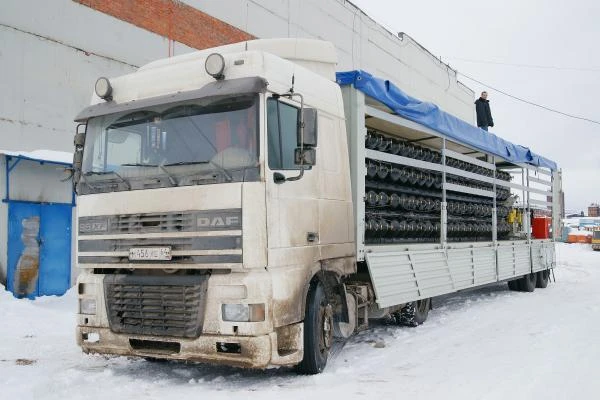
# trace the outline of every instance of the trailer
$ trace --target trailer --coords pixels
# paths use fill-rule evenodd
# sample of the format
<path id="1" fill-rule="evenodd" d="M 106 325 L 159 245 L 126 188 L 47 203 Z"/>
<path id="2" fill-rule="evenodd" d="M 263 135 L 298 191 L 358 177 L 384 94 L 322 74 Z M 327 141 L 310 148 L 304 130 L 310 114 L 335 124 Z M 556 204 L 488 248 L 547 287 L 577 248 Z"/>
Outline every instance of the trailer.
<path id="1" fill-rule="evenodd" d="M 519 155 L 516 150 L 509 157 L 511 144 L 467 124 L 435 108 L 419 114 L 414 109 L 424 104 L 409 97 L 391 83 L 375 78 L 362 71 L 338 74 L 338 82 L 352 82 L 342 87 L 346 115 L 356 117 L 347 119 L 352 166 L 353 202 L 358 219 L 355 235 L 357 260 L 365 262 L 375 291 L 377 306 L 384 307 L 427 299 L 439 295 L 500 281 L 511 281 L 517 278 L 526 277 L 510 287 L 520 288 L 521 282 L 531 292 L 537 280 L 528 274 L 538 274 L 538 287 L 547 285 L 549 270 L 555 266 L 554 237 L 533 238 L 529 216 L 533 207 L 553 214 L 554 232 L 560 232 L 559 205 L 553 201 L 561 187 L 560 174 L 553 162 L 536 155 Z M 406 239 L 406 235 L 380 232 L 378 238 L 369 240 L 368 233 L 377 230 L 377 215 L 383 208 L 383 222 L 419 221 L 428 218 L 435 224 L 433 235 L 425 233 Z M 466 204 L 479 204 L 489 208 L 484 216 L 473 220 L 478 224 L 484 224 L 489 229 L 484 233 L 473 234 L 457 231 L 452 224 L 456 217 L 474 215 L 459 208 Z M 439 200 L 441 206 L 433 205 L 435 216 L 419 207 L 391 206 L 393 194 L 406 194 L 422 201 Z M 426 179 L 417 178 L 417 184 L 403 183 L 397 187 L 390 187 L 388 175 L 383 180 L 381 170 L 426 174 Z M 512 207 L 517 192 L 524 199 L 520 221 L 509 225 L 507 216 L 518 207 Z M 413 157 L 402 156 L 411 150 L 401 149 L 397 152 L 398 143 L 412 145 Z M 427 179 L 432 173 L 440 183 L 432 190 Z M 378 201 L 368 202 L 379 193 L 388 198 L 386 205 Z M 435 154 L 418 156 L 419 150 Z M 379 171 L 370 174 L 369 168 L 374 169 L 374 163 Z M 386 213 L 390 208 L 401 212 Z"/>
<path id="2" fill-rule="evenodd" d="M 368 328 L 370 319 L 383 318 L 412 327 L 424 322 L 436 296 L 506 280 L 512 290 L 532 291 L 548 285 L 550 270 L 555 267 L 554 238 L 560 231 L 558 199 L 562 181 L 556 163 L 451 116 L 434 105 L 410 97 L 394 84 L 359 70 L 335 74 L 336 53 L 331 43 L 304 39 L 276 39 L 244 42 L 154 62 L 127 76 L 96 81 L 94 103 L 77 116 L 73 178 L 78 197 L 78 343 L 85 352 L 195 361 L 259 368 L 275 365 L 295 366 L 300 373 L 318 374 L 325 368 L 335 337 L 345 339 L 357 331 Z M 531 208 L 552 213 L 552 236 L 532 237 Z"/>

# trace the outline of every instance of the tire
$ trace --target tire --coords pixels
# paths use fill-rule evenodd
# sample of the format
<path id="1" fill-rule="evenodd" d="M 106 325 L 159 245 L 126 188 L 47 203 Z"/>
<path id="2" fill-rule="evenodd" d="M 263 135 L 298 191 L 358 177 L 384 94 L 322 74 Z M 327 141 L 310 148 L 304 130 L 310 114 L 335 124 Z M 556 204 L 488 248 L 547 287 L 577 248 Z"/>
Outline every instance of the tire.
<path id="1" fill-rule="evenodd" d="M 524 276 L 519 280 L 520 282 L 520 287 L 521 291 L 528 292 L 532 292 L 535 290 L 537 279 L 537 274 L 535 273 L 531 273 Z"/>
<path id="2" fill-rule="evenodd" d="M 508 281 L 508 286 L 509 290 L 514 291 L 520 291 L 520 279 L 518 279 L 514 280 Z"/>
<path id="3" fill-rule="evenodd" d="M 327 298 L 322 284 L 319 282 L 312 284 L 307 296 L 305 317 L 304 324 L 304 356 L 302 362 L 297 365 L 297 371 L 302 374 L 317 374 L 323 371 L 327 363 L 333 339 L 333 309 Z"/>
<path id="4" fill-rule="evenodd" d="M 152 357 L 143 357 L 143 359 L 147 362 L 158 364 L 163 364 L 168 362 L 169 361 L 168 359 L 164 359 Z"/>
<path id="5" fill-rule="evenodd" d="M 400 325 L 411 327 L 415 327 L 424 323 L 428 317 L 428 313 L 431 307 L 431 297 L 426 299 L 420 300 L 406 304 L 397 314 L 396 317 Z"/>
<path id="6" fill-rule="evenodd" d="M 549 270 L 541 270 L 543 271 L 538 271 L 536 274 L 537 278 L 536 283 L 536 288 L 545 288 L 548 286 L 549 280 Z"/>

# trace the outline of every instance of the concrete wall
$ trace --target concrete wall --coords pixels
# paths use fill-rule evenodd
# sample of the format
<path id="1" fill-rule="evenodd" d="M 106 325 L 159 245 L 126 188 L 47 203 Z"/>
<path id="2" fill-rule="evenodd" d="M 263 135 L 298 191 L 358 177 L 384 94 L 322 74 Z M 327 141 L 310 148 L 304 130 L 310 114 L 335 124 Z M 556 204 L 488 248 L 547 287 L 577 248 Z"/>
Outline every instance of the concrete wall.
<path id="1" fill-rule="evenodd" d="M 433 102 L 445 110 L 469 122 L 474 122 L 473 91 L 457 81 L 456 73 L 424 49 L 416 42 L 408 37 L 401 38 L 385 29 L 348 1 L 342 0 L 231 0 L 225 1 L 199 0 L 184 0 L 185 3 L 220 19 L 260 38 L 291 37 L 299 37 L 323 39 L 333 42 L 337 48 L 339 60 L 338 70 L 363 69 L 382 78 L 390 79 L 409 94 L 422 100 Z"/>

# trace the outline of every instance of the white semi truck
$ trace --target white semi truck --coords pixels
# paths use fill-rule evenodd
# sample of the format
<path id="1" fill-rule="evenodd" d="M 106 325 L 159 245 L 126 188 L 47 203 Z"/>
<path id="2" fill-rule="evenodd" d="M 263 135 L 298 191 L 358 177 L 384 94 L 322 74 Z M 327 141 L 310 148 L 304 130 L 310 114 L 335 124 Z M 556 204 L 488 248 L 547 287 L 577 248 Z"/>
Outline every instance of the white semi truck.
<path id="1" fill-rule="evenodd" d="M 529 291 L 546 285 L 555 262 L 553 237 L 532 238 L 528 207 L 545 208 L 553 212 L 553 233 L 558 233 L 560 176 L 555 163 L 450 116 L 433 105 L 410 98 L 392 84 L 358 70 L 336 74 L 336 51 L 330 42 L 298 39 L 254 40 L 153 62 L 128 75 L 96 81 L 94 101 L 75 118 L 80 124 L 75 138 L 74 179 L 77 195 L 77 249 L 79 305 L 77 339 L 84 352 L 206 362 L 256 368 L 278 365 L 296 366 L 301 373 L 318 373 L 325 368 L 334 339 L 367 328 L 370 318 L 387 318 L 409 326 L 424 322 L 435 296 L 505 280 L 511 289 Z M 520 200 L 523 218 L 509 220 L 516 195 Z"/>

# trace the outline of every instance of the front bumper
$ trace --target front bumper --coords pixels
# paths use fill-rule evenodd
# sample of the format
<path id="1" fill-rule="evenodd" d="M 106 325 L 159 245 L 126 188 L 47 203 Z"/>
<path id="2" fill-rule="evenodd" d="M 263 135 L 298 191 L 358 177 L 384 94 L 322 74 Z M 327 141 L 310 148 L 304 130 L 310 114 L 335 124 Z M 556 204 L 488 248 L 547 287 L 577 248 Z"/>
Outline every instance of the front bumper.
<path id="1" fill-rule="evenodd" d="M 273 333 L 259 336 L 237 336 L 203 335 L 194 339 L 129 335 L 125 334 L 116 334 L 107 328 L 83 326 L 77 326 L 77 340 L 84 352 L 128 356 L 134 356 L 229 365 L 248 368 L 265 368 L 270 365 L 296 365 L 303 359 L 303 323 L 290 325 Z M 227 352 L 228 348 L 235 348 L 237 352 Z"/>

